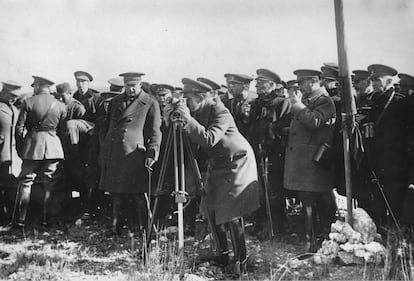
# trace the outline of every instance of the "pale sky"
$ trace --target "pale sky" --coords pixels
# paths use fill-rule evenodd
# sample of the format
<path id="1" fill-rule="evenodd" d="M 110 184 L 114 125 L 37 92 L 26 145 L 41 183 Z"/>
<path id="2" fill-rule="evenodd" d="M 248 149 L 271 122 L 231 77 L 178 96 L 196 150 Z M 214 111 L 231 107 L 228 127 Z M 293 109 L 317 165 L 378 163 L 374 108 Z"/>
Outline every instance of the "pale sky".
<path id="1" fill-rule="evenodd" d="M 57 83 L 66 81 L 74 85 L 73 71 L 85 70 L 91 73 L 95 79 L 91 86 L 106 87 L 108 79 L 126 71 L 145 72 L 144 80 L 155 83 L 169 83 L 179 87 L 181 78 L 202 76 L 210 78 L 219 83 L 224 83 L 223 74 L 228 72 L 254 74 L 257 68 L 267 68 L 281 75 L 284 80 L 294 79 L 292 71 L 299 68 L 312 68 L 319 69 L 323 62 L 337 61 L 336 37 L 333 0 L 131 0 L 0 0 L 0 63 L 0 81 L 11 79 L 21 82 L 29 91 L 33 75 L 43 76 Z M 414 74 L 414 0 L 344 0 L 345 27 L 350 69 L 364 69 L 371 63 L 383 63 L 394 67 L 401 72 Z"/>

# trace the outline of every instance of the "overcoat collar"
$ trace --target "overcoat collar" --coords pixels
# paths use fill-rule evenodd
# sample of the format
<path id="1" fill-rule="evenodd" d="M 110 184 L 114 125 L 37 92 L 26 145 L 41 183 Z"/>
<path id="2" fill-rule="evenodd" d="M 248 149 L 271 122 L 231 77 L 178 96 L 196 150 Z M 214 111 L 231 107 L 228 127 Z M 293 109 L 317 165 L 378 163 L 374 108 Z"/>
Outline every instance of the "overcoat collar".
<path id="1" fill-rule="evenodd" d="M 312 92 L 309 96 L 305 97 L 304 98 L 305 104 L 311 104 L 315 102 L 320 96 L 329 96 L 325 89 L 321 87 L 320 88 Z"/>
<path id="2" fill-rule="evenodd" d="M 394 92 L 394 88 L 393 87 L 389 88 L 389 89 L 382 93 L 374 93 L 373 96 L 373 103 L 378 105 L 381 104 L 385 104 L 393 93 Z"/>
<path id="3" fill-rule="evenodd" d="M 208 97 L 205 101 L 205 103 L 201 109 L 197 112 L 194 113 L 194 118 L 202 125 L 206 127 L 207 125 L 208 127 L 208 119 L 211 114 L 210 113 L 212 109 L 212 107 L 215 103 L 215 101 L 209 98 Z"/>
<path id="4" fill-rule="evenodd" d="M 141 91 L 138 95 L 138 97 L 127 106 L 126 103 L 126 94 L 124 93 L 120 95 L 113 99 L 116 103 L 116 109 L 123 113 L 120 116 L 120 120 L 126 118 L 134 113 L 138 110 L 138 107 L 143 106 L 147 103 L 149 98 L 147 94 L 145 92 L 141 90 Z"/>

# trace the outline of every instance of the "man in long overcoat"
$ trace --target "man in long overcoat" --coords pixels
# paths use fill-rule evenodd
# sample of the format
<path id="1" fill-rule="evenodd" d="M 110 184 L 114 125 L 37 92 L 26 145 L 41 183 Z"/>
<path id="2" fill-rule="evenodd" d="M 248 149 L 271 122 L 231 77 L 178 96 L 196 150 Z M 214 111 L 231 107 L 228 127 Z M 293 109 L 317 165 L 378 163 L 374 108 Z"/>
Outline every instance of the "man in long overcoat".
<path id="1" fill-rule="evenodd" d="M 250 132 L 251 138 L 251 143 L 256 154 L 256 158 L 260 160 L 259 171 L 261 171 L 261 183 L 264 184 L 264 172 L 267 170 L 269 200 L 274 230 L 278 232 L 282 232 L 284 227 L 285 194 L 283 186 L 283 177 L 286 142 L 291 119 L 290 107 L 291 107 L 289 100 L 284 95 L 284 88 L 280 76 L 272 71 L 265 69 L 257 69 L 256 86 L 258 97 L 252 104 L 252 120 Z M 262 204 L 261 212 L 259 212 L 262 218 L 257 218 L 262 221 L 265 217 L 265 204 Z M 269 164 L 267 168 L 263 167 L 266 163 L 265 158 L 268 158 Z M 264 197 L 262 197 L 262 202 L 265 202 Z M 263 187 L 262 191 L 265 191 Z"/>
<path id="2" fill-rule="evenodd" d="M 333 181 L 334 171 L 329 163 L 324 162 L 314 158 L 318 150 L 331 146 L 333 139 L 333 128 L 335 120 L 335 107 L 332 99 L 324 89 L 320 85 L 320 78 L 321 72 L 314 70 L 301 70 L 294 71 L 297 78 L 301 92 L 292 92 L 290 98 L 292 105 L 293 118 L 290 127 L 286 157 L 284 176 L 284 184 L 286 189 L 296 191 L 306 210 L 306 228 L 307 250 L 312 251 L 316 251 L 316 245 L 313 221 L 313 210 L 318 200 L 323 196 L 329 194 L 333 186 Z"/>
<path id="3" fill-rule="evenodd" d="M 142 205 L 142 194 L 148 190 L 148 177 L 147 168 L 150 168 L 158 158 L 159 149 L 161 141 L 161 130 L 160 132 L 161 118 L 160 111 L 158 103 L 155 98 L 144 92 L 141 88 L 141 79 L 142 73 L 131 72 L 120 74 L 124 78 L 125 88 L 125 92 L 113 98 L 110 102 L 108 107 L 107 124 L 107 133 L 102 148 L 102 162 L 100 184 L 100 188 L 104 191 L 111 193 L 113 200 L 113 210 L 112 233 L 119 233 L 121 226 L 119 220 L 121 208 L 121 204 L 129 199 L 133 199 L 135 204 Z M 141 208 L 135 208 L 138 212 L 138 218 L 144 218 Z M 146 224 L 142 221 L 139 224 L 142 229 Z"/>
<path id="4" fill-rule="evenodd" d="M 373 85 L 374 92 L 373 101 L 371 105 L 372 109 L 368 112 L 367 122 L 373 125 L 373 135 L 365 138 L 365 147 L 367 152 L 370 170 L 375 173 L 374 185 L 376 181 L 384 187 L 385 199 L 379 191 L 378 186 L 375 186 L 376 194 L 374 194 L 374 201 L 371 210 L 368 211 L 379 226 L 394 225 L 393 217 L 386 214 L 392 212 L 397 222 L 401 218 L 404 199 L 407 189 L 408 176 L 409 168 L 408 163 L 409 159 L 408 154 L 409 123 L 413 121 L 413 117 L 409 115 L 410 107 L 405 96 L 396 92 L 393 86 L 393 77 L 397 75 L 397 70 L 389 66 L 378 64 L 373 64 L 368 67 Z M 391 210 L 387 210 L 387 206 L 384 200 L 387 200 Z"/>
<path id="5" fill-rule="evenodd" d="M 0 93 L 0 209 L 0 219 L 4 218 L 8 219 L 9 213 L 7 204 L 6 195 L 12 188 L 15 184 L 15 173 L 14 168 L 18 159 L 15 144 L 14 133 L 18 115 L 17 109 L 13 104 L 20 94 L 21 85 L 13 81 L 5 81 L 7 82 L 2 82 L 3 88 Z"/>
<path id="6" fill-rule="evenodd" d="M 32 85 L 34 91 L 34 95 L 25 101 L 19 115 L 16 127 L 16 144 L 19 155 L 23 160 L 21 172 L 18 181 L 20 192 L 19 218 L 17 222 L 17 226 L 24 226 L 28 205 L 30 200 L 31 188 L 35 179 L 43 178 L 44 193 L 43 224 L 47 226 L 47 222 L 48 207 L 52 190 L 58 176 L 59 167 L 64 157 L 63 147 L 59 138 L 57 135 L 57 131 L 62 124 L 66 116 L 66 109 L 65 105 L 50 94 L 50 86 L 55 84 L 47 79 L 33 75 L 34 81 Z M 27 130 L 27 134 L 23 133 Z"/>
<path id="7" fill-rule="evenodd" d="M 205 203 L 211 220 L 215 226 L 218 240 L 218 249 L 222 252 L 222 263 L 228 263 L 228 249 L 225 226 L 229 229 L 232 238 L 235 262 L 235 271 L 239 273 L 245 272 L 247 258 L 242 217 L 256 210 L 259 206 L 259 194 L 256 162 L 253 150 L 247 141 L 238 130 L 228 109 L 217 99 L 210 98 L 207 93 L 211 91 L 210 87 L 206 85 L 185 77 L 182 81 L 184 85 L 183 93 L 186 98 L 188 107 L 183 103 L 179 105 L 176 111 L 184 120 L 184 129 L 188 134 L 191 140 L 207 150 L 209 161 L 207 172 L 205 190 Z M 171 110 L 171 106 L 166 106 L 166 112 Z"/>
<path id="8" fill-rule="evenodd" d="M 404 197 L 404 205 L 402 213 L 401 222 L 410 224 L 414 226 L 414 218 L 412 214 L 414 213 L 412 201 L 414 200 L 414 76 L 403 73 L 399 73 L 400 83 L 400 93 L 406 97 L 407 104 L 408 108 L 408 112 L 407 116 L 408 120 L 407 128 L 408 140 L 407 138 L 408 164 L 408 179 L 407 186 L 408 188 Z"/>

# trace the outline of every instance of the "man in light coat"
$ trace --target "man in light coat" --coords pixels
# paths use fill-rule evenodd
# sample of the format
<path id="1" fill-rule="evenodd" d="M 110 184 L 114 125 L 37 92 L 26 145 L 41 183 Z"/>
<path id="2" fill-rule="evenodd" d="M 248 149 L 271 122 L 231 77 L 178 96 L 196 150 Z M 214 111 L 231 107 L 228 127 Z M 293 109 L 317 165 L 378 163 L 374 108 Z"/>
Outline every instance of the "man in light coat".
<path id="1" fill-rule="evenodd" d="M 325 90 L 321 87 L 319 78 L 321 74 L 319 71 L 301 69 L 294 72 L 297 76 L 297 80 L 299 84 L 300 92 L 291 92 L 290 99 L 292 106 L 291 111 L 294 115 L 290 126 L 286 157 L 284 176 L 284 184 L 286 189 L 296 191 L 306 210 L 306 237 L 307 243 L 306 247 L 308 251 L 316 251 L 315 233 L 313 223 L 314 214 L 313 210 L 319 200 L 325 196 L 330 196 L 331 189 L 333 188 L 334 172 L 329 162 L 319 161 L 317 152 L 332 145 L 335 119 L 335 107 L 332 99 Z M 327 154 L 324 154 L 322 159 L 327 159 Z"/>
<path id="2" fill-rule="evenodd" d="M 191 141 L 198 144 L 207 151 L 209 162 L 206 179 L 204 204 L 206 205 L 215 232 L 217 237 L 218 249 L 221 253 L 220 260 L 223 265 L 229 264 L 226 228 L 230 231 L 234 254 L 234 267 L 235 273 L 241 274 L 246 272 L 246 266 L 247 256 L 244 233 L 243 216 L 257 210 L 259 206 L 259 195 L 257 169 L 254 153 L 252 148 L 236 127 L 235 122 L 229 111 L 220 100 L 209 97 L 209 93 L 212 89 L 208 85 L 187 78 L 182 79 L 184 86 L 183 91 L 188 107 L 184 103 L 179 104 L 176 111 L 182 118 L 185 124 L 183 128 L 187 133 Z M 173 109 L 169 104 L 164 115 L 168 117 Z"/>

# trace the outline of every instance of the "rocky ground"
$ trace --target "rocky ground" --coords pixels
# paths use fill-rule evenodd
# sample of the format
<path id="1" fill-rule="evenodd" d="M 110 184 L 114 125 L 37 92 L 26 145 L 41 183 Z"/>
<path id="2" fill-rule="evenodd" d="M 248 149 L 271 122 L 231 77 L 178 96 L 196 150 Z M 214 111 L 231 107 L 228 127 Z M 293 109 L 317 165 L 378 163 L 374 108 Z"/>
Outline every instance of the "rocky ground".
<path id="1" fill-rule="evenodd" d="M 221 280 L 236 279 L 238 278 L 203 258 L 213 254 L 214 245 L 208 233 L 205 222 L 197 222 L 197 237 L 186 237 L 184 255 L 181 261 L 176 254 L 176 239 L 174 227 L 168 228 L 153 241 L 145 266 L 142 259 L 143 247 L 142 239 L 131 235 L 125 229 L 120 237 L 109 237 L 105 226 L 110 225 L 108 216 L 86 221 L 77 220 L 49 228 L 42 228 L 35 225 L 28 226 L 24 234 L 18 231 L 8 231 L 3 227 L 0 231 L 0 279 L 9 280 L 169 280 L 178 280 L 180 271 L 187 280 Z M 259 241 L 255 236 L 251 235 L 249 227 L 247 229 L 247 244 L 249 256 L 248 275 L 243 277 L 243 280 L 374 280 L 381 279 L 382 266 L 354 265 L 345 266 L 334 263 L 321 265 L 315 264 L 311 255 L 304 253 L 304 246 L 300 225 L 300 216 L 292 219 L 298 221 L 296 229 L 291 228 L 289 232 L 278 236 L 272 240 Z"/>

